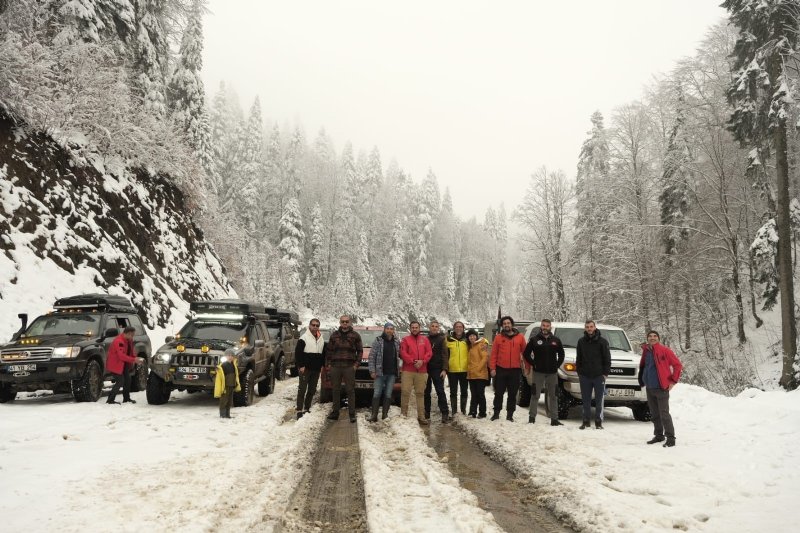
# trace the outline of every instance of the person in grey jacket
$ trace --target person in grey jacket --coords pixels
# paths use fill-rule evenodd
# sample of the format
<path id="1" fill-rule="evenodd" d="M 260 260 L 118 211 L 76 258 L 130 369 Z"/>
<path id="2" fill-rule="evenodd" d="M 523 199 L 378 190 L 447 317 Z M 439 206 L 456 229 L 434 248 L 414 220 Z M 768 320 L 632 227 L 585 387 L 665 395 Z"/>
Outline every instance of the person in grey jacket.
<path id="1" fill-rule="evenodd" d="M 382 420 L 387 418 L 392 399 L 393 388 L 400 369 L 399 361 L 400 349 L 400 342 L 395 333 L 393 322 L 385 322 L 383 334 L 375 339 L 369 353 L 368 362 L 368 367 L 370 374 L 374 381 L 374 393 L 372 401 L 372 408 L 370 422 L 377 422 L 378 410 L 383 397 L 382 414 Z"/>
<path id="2" fill-rule="evenodd" d="M 579 379 L 583 408 L 583 422 L 579 429 L 590 427 L 591 402 L 593 391 L 595 400 L 595 429 L 602 429 L 605 382 L 610 372 L 611 366 L 611 357 L 608 342 L 601 334 L 593 320 L 586 320 L 585 325 L 585 331 L 583 336 L 578 340 L 576 350 L 576 369 Z"/>

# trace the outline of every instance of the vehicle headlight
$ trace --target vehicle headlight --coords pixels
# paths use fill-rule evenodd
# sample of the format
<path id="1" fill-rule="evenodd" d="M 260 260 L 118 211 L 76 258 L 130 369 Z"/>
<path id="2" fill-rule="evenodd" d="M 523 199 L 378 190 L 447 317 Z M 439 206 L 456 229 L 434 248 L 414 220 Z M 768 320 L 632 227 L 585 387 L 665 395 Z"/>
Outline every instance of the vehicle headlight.
<path id="1" fill-rule="evenodd" d="M 574 363 L 565 363 L 563 366 L 564 370 L 567 371 L 572 372 L 576 371 L 576 364 Z"/>
<path id="2" fill-rule="evenodd" d="M 81 350 L 80 346 L 70 346 L 68 347 L 58 347 L 54 349 L 52 356 L 54 358 L 72 358 L 77 357 Z"/>
<path id="3" fill-rule="evenodd" d="M 157 352 L 153 358 L 155 363 L 166 364 L 170 363 L 171 356 L 171 352 Z"/>

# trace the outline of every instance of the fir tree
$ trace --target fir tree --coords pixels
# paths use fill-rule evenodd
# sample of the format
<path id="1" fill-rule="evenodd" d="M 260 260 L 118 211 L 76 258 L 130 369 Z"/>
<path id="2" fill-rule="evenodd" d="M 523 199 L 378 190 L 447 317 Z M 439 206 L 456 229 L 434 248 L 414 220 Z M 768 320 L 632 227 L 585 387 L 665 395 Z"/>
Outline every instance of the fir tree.
<path id="1" fill-rule="evenodd" d="M 158 118 L 166 116 L 166 92 L 165 75 L 168 65 L 168 35 L 165 18 L 165 12 L 166 0 L 139 0 L 136 5 L 136 36 L 134 41 L 136 82 L 142 96 L 145 111 Z"/>
<path id="2" fill-rule="evenodd" d="M 359 241 L 359 259 L 356 291 L 360 308 L 368 311 L 376 300 L 377 294 L 369 256 L 369 247 L 366 233 L 361 231 Z"/>
<path id="3" fill-rule="evenodd" d="M 302 227 L 302 220 L 299 203 L 296 199 L 292 198 L 287 204 L 279 223 L 280 231 L 280 242 L 278 248 L 281 258 L 291 271 L 294 282 L 296 286 L 300 287 L 300 277 L 299 273 L 303 259 L 303 243 L 305 236 Z"/>

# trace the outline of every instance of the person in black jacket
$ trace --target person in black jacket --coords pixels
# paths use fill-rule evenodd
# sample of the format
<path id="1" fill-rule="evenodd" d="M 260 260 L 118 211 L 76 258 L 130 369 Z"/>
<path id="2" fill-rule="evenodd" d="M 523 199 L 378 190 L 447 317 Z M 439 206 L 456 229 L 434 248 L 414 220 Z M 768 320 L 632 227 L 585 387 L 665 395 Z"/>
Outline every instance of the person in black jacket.
<path id="1" fill-rule="evenodd" d="M 425 415 L 426 419 L 430 419 L 432 401 L 431 396 L 432 389 L 435 389 L 443 423 L 447 423 L 449 419 L 449 411 L 447 399 L 444 388 L 444 378 L 446 377 L 449 366 L 449 352 L 445 337 L 441 330 L 441 325 L 435 320 L 429 324 L 429 332 L 428 339 L 431 344 L 432 350 L 432 357 L 428 364 L 428 377 L 426 387 L 424 393 L 424 401 Z"/>
<path id="2" fill-rule="evenodd" d="M 551 320 L 541 320 L 539 333 L 531 337 L 523 353 L 523 357 L 533 371 L 533 381 L 532 394 L 529 412 L 529 423 L 534 423 L 537 412 L 538 399 L 543 387 L 547 387 L 547 402 L 552 426 L 564 425 L 558 421 L 558 406 L 556 392 L 558 381 L 557 371 L 565 359 L 565 354 L 561 340 L 557 337 L 551 334 Z"/>
<path id="3" fill-rule="evenodd" d="M 321 322 L 316 318 L 312 318 L 309 323 L 309 327 L 296 343 L 295 352 L 295 360 L 299 375 L 299 382 L 296 409 L 296 418 L 300 419 L 304 414 L 310 411 L 310 406 L 316 391 L 322 367 L 324 363 L 325 349 L 326 344 L 319 330 Z"/>
<path id="4" fill-rule="evenodd" d="M 583 422 L 579 429 L 590 427 L 591 402 L 592 393 L 594 390 L 595 406 L 595 429 L 602 429 L 605 381 L 610 372 L 611 366 L 611 359 L 609 346 L 607 340 L 602 337 L 593 320 L 586 320 L 585 325 L 585 334 L 578 340 L 576 351 L 576 368 L 579 378 L 583 409 Z"/>

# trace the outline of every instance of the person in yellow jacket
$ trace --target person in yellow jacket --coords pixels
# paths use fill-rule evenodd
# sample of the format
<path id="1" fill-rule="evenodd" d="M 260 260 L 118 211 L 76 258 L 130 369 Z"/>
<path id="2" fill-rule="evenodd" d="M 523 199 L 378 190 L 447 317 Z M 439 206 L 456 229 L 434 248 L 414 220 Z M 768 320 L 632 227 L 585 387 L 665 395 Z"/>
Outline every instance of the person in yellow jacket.
<path id="1" fill-rule="evenodd" d="M 454 416 L 458 412 L 457 405 L 457 395 L 459 387 L 461 392 L 460 405 L 460 410 L 461 414 L 466 414 L 467 396 L 468 383 L 467 378 L 468 354 L 469 350 L 464 323 L 460 321 L 456 321 L 453 325 L 452 333 L 445 340 L 449 354 L 449 364 L 447 378 L 450 391 L 450 396 L 451 412 Z"/>
<path id="2" fill-rule="evenodd" d="M 241 392 L 238 367 L 234 349 L 228 348 L 220 359 L 220 363 L 217 367 L 215 379 L 214 397 L 220 399 L 219 409 L 221 418 L 231 418 L 230 412 L 233 402 L 234 392 Z"/>
<path id="3" fill-rule="evenodd" d="M 467 332 L 466 337 L 469 343 L 467 378 L 469 382 L 470 392 L 470 398 L 469 417 L 486 418 L 486 406 L 485 389 L 489 382 L 489 352 L 488 343 L 485 338 L 479 338 L 478 333 L 472 329 Z"/>

